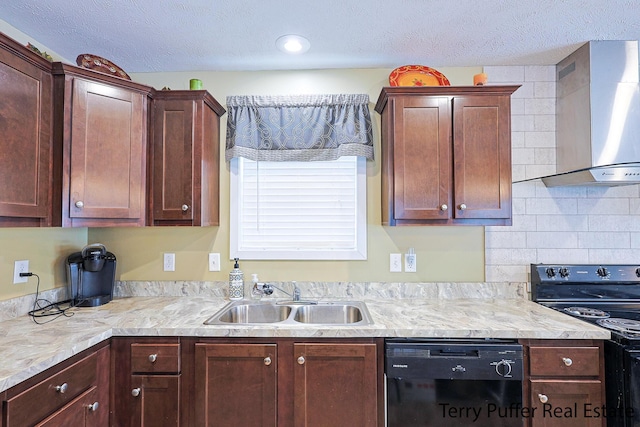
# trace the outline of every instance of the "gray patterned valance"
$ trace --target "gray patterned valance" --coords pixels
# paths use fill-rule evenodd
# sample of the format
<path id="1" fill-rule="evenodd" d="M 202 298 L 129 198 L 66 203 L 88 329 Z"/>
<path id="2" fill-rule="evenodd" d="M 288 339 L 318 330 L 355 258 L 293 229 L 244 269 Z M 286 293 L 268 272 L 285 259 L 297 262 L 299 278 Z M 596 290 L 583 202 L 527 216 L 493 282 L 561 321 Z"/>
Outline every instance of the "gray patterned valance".
<path id="1" fill-rule="evenodd" d="M 227 128 L 225 157 L 227 161 L 234 157 L 243 157 L 256 161 L 305 161 L 334 160 L 342 156 L 362 156 L 372 160 L 373 156 L 372 126 L 368 104 L 370 98 L 365 94 L 339 94 L 335 95 L 265 96 L 235 96 L 227 97 Z"/>

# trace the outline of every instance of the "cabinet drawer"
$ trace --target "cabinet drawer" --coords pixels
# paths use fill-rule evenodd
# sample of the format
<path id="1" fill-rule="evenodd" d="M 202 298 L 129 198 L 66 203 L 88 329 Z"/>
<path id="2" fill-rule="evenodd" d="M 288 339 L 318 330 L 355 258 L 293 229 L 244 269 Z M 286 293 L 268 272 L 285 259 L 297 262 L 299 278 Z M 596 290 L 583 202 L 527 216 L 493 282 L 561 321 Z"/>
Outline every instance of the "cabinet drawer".
<path id="1" fill-rule="evenodd" d="M 132 373 L 180 373 L 180 344 L 145 344 L 135 343 L 131 345 L 131 365 Z"/>
<path id="2" fill-rule="evenodd" d="M 6 403 L 6 412 L 7 426 L 19 426 L 32 425 L 61 408 L 76 397 L 96 383 L 97 371 L 97 355 L 94 353 L 30 388 L 10 399 Z"/>
<path id="3" fill-rule="evenodd" d="M 563 377 L 590 376 L 598 376 L 600 373 L 600 352 L 598 347 L 531 347 L 529 351 L 530 365 L 530 374 L 533 376 L 559 376 Z"/>

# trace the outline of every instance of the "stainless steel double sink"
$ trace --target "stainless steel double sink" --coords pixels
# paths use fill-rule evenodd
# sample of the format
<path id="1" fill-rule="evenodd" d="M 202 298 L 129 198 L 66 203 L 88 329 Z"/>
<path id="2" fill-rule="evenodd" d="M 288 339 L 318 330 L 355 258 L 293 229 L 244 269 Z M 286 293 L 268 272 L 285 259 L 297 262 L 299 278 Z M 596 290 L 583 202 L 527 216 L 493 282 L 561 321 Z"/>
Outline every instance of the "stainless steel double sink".
<path id="1" fill-rule="evenodd" d="M 293 324 L 335 325 L 361 326 L 374 324 L 365 303 L 360 301 L 335 301 L 319 302 L 287 301 L 283 302 L 273 301 L 263 301 L 240 300 L 231 302 L 224 307 L 203 323 L 207 325 L 252 324 L 295 325 Z"/>

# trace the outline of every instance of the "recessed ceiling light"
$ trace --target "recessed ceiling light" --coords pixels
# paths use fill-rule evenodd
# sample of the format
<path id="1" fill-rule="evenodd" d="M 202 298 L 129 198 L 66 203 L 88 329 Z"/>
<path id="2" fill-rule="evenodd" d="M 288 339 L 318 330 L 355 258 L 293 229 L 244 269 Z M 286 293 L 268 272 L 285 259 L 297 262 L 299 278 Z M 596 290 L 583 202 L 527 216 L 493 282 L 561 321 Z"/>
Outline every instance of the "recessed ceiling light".
<path id="1" fill-rule="evenodd" d="M 286 35 L 279 37 L 276 41 L 276 45 L 278 49 L 286 53 L 295 54 L 300 54 L 304 53 L 309 50 L 310 46 L 310 42 L 305 38 L 301 36 L 295 35 Z"/>

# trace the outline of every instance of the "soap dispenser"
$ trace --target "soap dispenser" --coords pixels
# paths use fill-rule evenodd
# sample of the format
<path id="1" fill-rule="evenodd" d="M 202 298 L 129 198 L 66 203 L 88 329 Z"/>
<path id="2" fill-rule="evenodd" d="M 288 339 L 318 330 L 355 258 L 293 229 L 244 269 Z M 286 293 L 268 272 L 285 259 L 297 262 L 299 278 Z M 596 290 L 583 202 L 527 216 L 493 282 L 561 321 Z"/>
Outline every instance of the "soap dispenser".
<path id="1" fill-rule="evenodd" d="M 239 300 L 243 299 L 244 293 L 244 276 L 242 271 L 239 267 L 239 258 L 234 258 L 235 263 L 233 269 L 229 275 L 229 298 L 232 300 Z"/>

